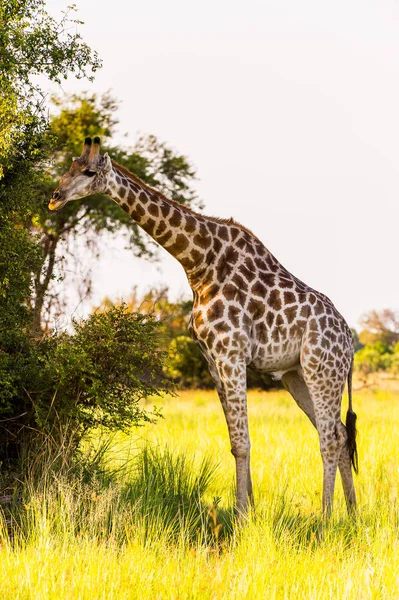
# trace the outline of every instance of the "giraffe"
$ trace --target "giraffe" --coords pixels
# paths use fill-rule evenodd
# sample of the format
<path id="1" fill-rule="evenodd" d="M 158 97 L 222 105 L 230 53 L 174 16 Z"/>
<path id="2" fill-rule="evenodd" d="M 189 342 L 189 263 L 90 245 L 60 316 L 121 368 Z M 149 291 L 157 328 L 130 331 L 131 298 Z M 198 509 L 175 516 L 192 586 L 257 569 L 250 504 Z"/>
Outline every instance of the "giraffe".
<path id="1" fill-rule="evenodd" d="M 49 210 L 60 210 L 67 202 L 96 193 L 105 194 L 118 204 L 145 231 L 183 265 L 193 293 L 193 308 L 189 326 L 190 334 L 198 343 L 207 362 L 219 396 L 226 420 L 236 468 L 236 510 L 239 515 L 245 514 L 253 497 L 250 463 L 250 451 L 246 391 L 246 366 L 269 374 L 284 385 L 317 430 L 323 467 L 322 515 L 327 518 L 331 512 L 337 468 L 340 472 L 349 514 L 357 507 L 351 467 L 357 472 L 356 415 L 352 409 L 352 389 L 353 347 L 351 330 L 328 297 L 305 284 L 285 269 L 251 231 L 233 220 L 204 216 L 167 198 L 111 159 L 108 154 L 100 155 L 100 138 L 86 138 L 81 156 L 73 159 L 71 167 L 62 177 L 49 203 Z M 349 402 L 345 426 L 341 421 L 341 400 L 347 379 Z"/>

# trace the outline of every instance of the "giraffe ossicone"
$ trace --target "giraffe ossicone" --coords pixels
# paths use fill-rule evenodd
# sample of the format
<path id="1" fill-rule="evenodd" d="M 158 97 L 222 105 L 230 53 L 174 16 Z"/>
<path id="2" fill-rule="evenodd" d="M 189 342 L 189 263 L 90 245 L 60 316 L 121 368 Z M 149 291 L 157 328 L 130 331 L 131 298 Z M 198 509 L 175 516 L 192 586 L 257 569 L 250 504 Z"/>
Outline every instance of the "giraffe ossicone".
<path id="1" fill-rule="evenodd" d="M 193 292 L 193 309 L 189 327 L 192 337 L 199 343 L 215 383 L 225 415 L 236 466 L 237 496 L 236 507 L 239 514 L 246 511 L 249 500 L 253 500 L 250 467 L 250 447 L 246 395 L 246 370 L 248 366 L 268 373 L 281 381 L 318 431 L 323 467 L 323 514 L 328 515 L 331 511 L 337 467 L 341 475 L 348 511 L 357 506 L 351 467 L 357 468 L 356 431 L 356 416 L 352 409 L 352 377 L 353 351 L 352 334 L 346 322 L 326 296 L 303 283 L 282 266 L 253 233 L 231 219 L 218 219 L 200 214 L 167 198 L 111 159 L 107 154 L 100 155 L 100 138 L 86 138 L 81 156 L 73 161 L 69 171 L 64 174 L 50 201 L 49 210 L 59 210 L 69 201 L 97 193 L 105 194 L 121 206 L 135 222 L 182 264 Z M 349 403 L 345 426 L 341 421 L 341 400 L 348 379 Z"/>

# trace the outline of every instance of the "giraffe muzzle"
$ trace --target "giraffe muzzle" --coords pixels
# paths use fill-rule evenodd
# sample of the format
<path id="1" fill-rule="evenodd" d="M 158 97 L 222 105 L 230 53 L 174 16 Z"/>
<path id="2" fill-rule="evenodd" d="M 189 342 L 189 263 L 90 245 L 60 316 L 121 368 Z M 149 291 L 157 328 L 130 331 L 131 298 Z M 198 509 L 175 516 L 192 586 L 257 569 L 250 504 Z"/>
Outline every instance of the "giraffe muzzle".
<path id="1" fill-rule="evenodd" d="M 60 210 L 64 205 L 67 202 L 64 200 L 62 200 L 62 196 L 60 191 L 58 189 L 53 192 L 53 193 L 48 206 L 49 210 L 54 211 Z"/>

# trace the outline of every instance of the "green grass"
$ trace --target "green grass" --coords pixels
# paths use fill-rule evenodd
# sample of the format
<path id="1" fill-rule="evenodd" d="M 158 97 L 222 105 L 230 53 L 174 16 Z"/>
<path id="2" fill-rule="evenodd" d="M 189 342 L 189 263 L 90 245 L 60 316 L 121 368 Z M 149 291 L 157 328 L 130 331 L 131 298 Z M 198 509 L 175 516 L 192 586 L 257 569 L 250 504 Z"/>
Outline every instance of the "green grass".
<path id="1" fill-rule="evenodd" d="M 286 392 L 249 393 L 250 426 L 252 445 L 252 470 L 257 511 L 242 528 L 232 526 L 232 507 L 234 491 L 234 467 L 222 411 L 215 393 L 197 391 L 183 392 L 179 398 L 164 399 L 164 420 L 126 435 L 118 434 L 108 443 L 102 462 L 108 470 L 93 469 L 92 474 L 47 476 L 25 488 L 22 515 L 15 513 L 14 538 L 11 542 L 4 528 L 0 540 L 0 597 L 19 599 L 174 599 L 315 598 L 374 599 L 399 597 L 399 391 L 366 390 L 355 393 L 354 402 L 358 416 L 360 473 L 356 480 L 359 503 L 359 518 L 353 523 L 347 517 L 340 482 L 337 478 L 334 515 L 321 541 L 318 537 L 322 472 L 316 432 Z M 218 505 L 208 515 L 215 497 Z"/>

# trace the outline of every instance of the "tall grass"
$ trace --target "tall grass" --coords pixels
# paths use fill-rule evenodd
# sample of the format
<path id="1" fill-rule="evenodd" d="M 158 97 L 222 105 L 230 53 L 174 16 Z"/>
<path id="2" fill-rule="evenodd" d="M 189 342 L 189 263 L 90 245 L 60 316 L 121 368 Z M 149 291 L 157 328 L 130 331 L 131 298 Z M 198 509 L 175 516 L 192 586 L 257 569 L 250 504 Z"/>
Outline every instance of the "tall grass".
<path id="1" fill-rule="evenodd" d="M 327 598 L 363 599 L 399 597 L 399 513 L 397 500 L 399 480 L 399 392 L 378 390 L 356 393 L 355 400 L 359 429 L 360 474 L 356 481 L 359 500 L 359 517 L 349 521 L 338 482 L 333 517 L 321 541 L 317 535 L 320 513 L 321 463 L 316 432 L 285 392 L 249 395 L 253 474 L 257 508 L 242 527 L 230 527 L 234 469 L 221 409 L 214 393 L 189 391 L 164 403 L 165 421 L 141 431 L 142 440 L 134 430 L 131 436 L 118 435 L 104 445 L 99 442 L 91 458 L 92 470 L 84 464 L 72 473 L 49 469 L 40 480 L 27 481 L 21 505 L 15 514 L 14 537 L 11 541 L 3 524 L 1 533 L 0 568 L 0 592 L 3 598 L 64 598 L 101 599 L 148 598 L 160 599 Z"/>

